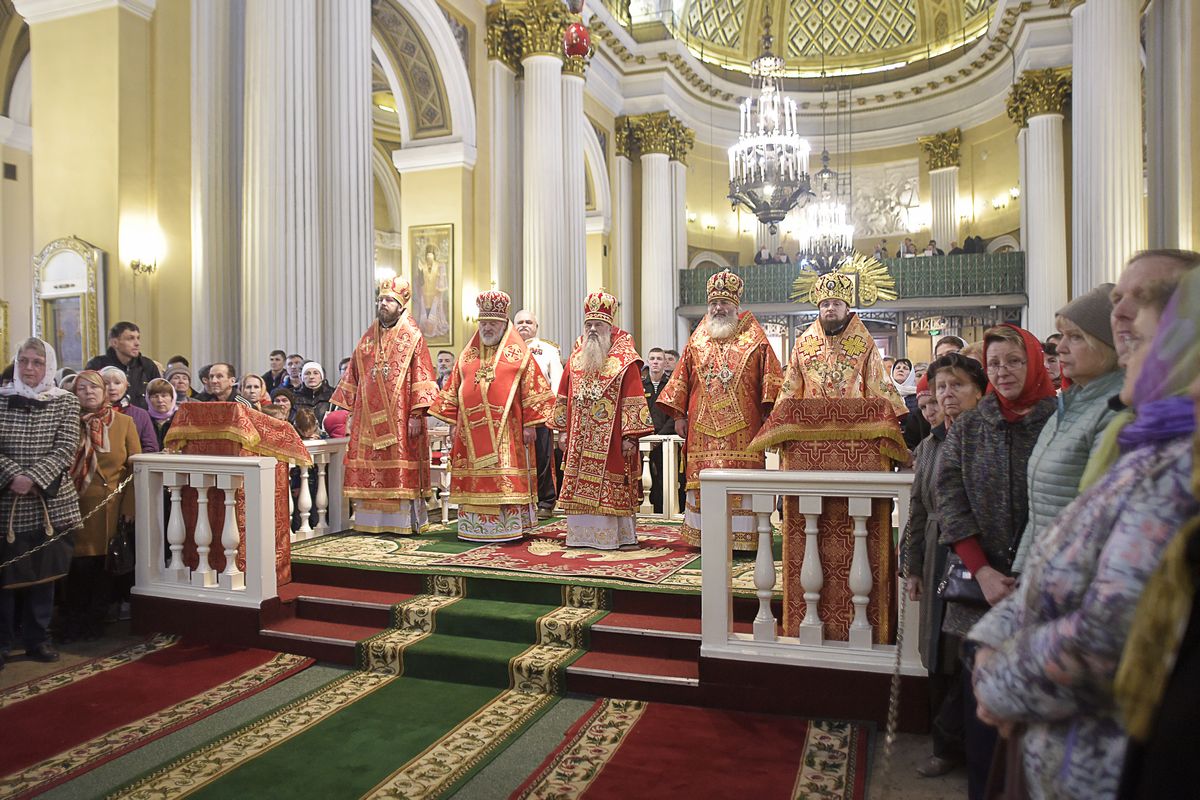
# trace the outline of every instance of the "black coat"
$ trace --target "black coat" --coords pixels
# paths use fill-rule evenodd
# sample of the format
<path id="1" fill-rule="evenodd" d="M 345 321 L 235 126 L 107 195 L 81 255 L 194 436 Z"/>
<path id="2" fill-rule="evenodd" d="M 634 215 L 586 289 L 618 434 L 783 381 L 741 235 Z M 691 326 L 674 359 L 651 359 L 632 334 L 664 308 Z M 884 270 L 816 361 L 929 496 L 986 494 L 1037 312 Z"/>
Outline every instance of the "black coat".
<path id="1" fill-rule="evenodd" d="M 646 400 L 649 406 L 655 435 L 671 435 L 675 434 L 674 425 L 674 420 L 668 413 L 657 406 L 657 400 L 660 393 L 665 388 L 671 377 L 672 372 L 666 370 L 656 390 L 647 372 L 643 377 L 642 381 Z"/>
<path id="2" fill-rule="evenodd" d="M 127 365 L 120 362 L 114 348 L 109 347 L 105 354 L 94 357 L 87 364 L 85 368 L 98 371 L 109 366 L 114 366 L 125 372 L 128 380 L 128 390 L 127 395 L 131 403 L 146 410 L 147 406 L 145 395 L 147 383 L 156 378 L 160 378 L 161 374 L 156 364 L 150 359 L 143 355 L 132 359 Z"/>

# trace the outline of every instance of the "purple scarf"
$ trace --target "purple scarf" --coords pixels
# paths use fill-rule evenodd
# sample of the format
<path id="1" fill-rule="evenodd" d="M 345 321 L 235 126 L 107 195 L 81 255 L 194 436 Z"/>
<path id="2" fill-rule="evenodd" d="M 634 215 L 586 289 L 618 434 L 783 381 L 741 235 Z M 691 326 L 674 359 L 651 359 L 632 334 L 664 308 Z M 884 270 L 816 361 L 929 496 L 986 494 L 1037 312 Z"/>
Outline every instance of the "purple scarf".
<path id="1" fill-rule="evenodd" d="M 1118 443 L 1124 453 L 1141 445 L 1168 440 L 1180 436 L 1193 434 L 1196 429 L 1195 404 L 1189 397 L 1173 396 L 1147 403 L 1137 408 L 1134 420 L 1124 427 L 1118 435 Z"/>

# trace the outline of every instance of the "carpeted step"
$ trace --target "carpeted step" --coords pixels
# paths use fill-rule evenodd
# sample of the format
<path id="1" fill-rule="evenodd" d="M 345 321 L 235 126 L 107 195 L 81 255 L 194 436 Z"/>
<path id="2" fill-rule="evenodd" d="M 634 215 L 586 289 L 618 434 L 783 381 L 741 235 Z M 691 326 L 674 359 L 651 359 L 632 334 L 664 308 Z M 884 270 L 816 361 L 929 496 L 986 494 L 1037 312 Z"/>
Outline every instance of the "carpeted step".
<path id="1" fill-rule="evenodd" d="M 516 642 L 447 635 L 427 637 L 404 650 L 404 676 L 507 689 L 510 683 L 509 665 L 511 661 L 529 648 L 529 644 Z"/>
<path id="2" fill-rule="evenodd" d="M 435 632 L 449 636 L 495 640 L 528 644 L 535 642 L 537 637 L 537 620 L 554 611 L 559 606 L 496 600 L 484 600 L 465 598 L 439 609 L 436 615 Z"/>

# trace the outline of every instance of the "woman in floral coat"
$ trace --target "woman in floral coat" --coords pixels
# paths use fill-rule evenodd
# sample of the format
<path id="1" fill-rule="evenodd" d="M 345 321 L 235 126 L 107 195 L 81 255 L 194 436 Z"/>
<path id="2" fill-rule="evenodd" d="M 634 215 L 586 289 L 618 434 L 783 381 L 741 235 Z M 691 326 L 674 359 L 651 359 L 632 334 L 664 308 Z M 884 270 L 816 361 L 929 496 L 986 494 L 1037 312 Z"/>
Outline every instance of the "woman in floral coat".
<path id="1" fill-rule="evenodd" d="M 1116 794 L 1126 743 L 1111 688 L 1138 598 L 1170 539 L 1200 507 L 1190 488 L 1195 411 L 1184 392 L 1200 371 L 1200 271 L 1193 271 L 1180 285 L 1158 324 L 1159 309 L 1144 305 L 1135 322 L 1135 341 L 1121 398 L 1134 409 L 1134 420 L 1119 434 L 1122 455 L 1105 476 L 1064 510 L 1053 525 L 1036 541 L 1020 589 L 995 607 L 971 631 L 968 637 L 979 645 L 975 665 L 975 686 L 980 715 L 1013 739 L 1009 751 L 1020 758 L 1020 769 L 1008 773 L 1022 775 L 1031 798 L 1112 798 Z"/>

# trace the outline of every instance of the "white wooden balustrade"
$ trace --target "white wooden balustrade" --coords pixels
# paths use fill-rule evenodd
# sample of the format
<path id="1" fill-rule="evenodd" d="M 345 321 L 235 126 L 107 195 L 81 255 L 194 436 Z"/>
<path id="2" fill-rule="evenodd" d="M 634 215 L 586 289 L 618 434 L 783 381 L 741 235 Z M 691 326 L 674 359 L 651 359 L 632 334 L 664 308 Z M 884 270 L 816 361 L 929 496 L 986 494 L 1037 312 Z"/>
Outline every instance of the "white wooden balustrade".
<path id="1" fill-rule="evenodd" d="M 678 491 L 680 477 L 680 460 L 682 456 L 681 448 L 684 441 L 681 437 L 674 435 L 649 435 L 639 439 L 639 448 L 642 465 L 641 480 L 643 487 L 643 502 L 638 512 L 639 516 L 663 519 L 683 520 L 683 510 L 679 508 Z M 652 483 L 650 461 L 651 454 L 657 446 L 662 448 L 663 512 L 655 514 L 651 500 L 651 489 Z"/>
<path id="2" fill-rule="evenodd" d="M 702 656 L 707 657 L 870 672 L 891 672 L 895 664 L 896 646 L 873 644 L 873 630 L 865 615 L 873 583 L 867 551 L 867 524 L 875 497 L 894 501 L 899 531 L 908 520 L 912 473 L 742 470 L 705 470 L 700 473 L 702 520 Z M 818 520 L 826 497 L 848 497 L 855 541 L 849 580 L 855 610 L 848 641 L 827 641 L 824 636 L 819 597 L 825 579 L 818 550 Z M 796 638 L 779 636 L 771 604 L 777 582 L 772 547 L 771 517 L 778 496 L 796 496 L 805 519 L 805 556 L 801 566 L 801 581 L 807 611 Z M 754 578 L 759 607 L 751 635 L 732 631 L 732 606 L 729 495 L 747 495 L 756 518 L 759 541 Z M 919 603 L 910 600 L 905 612 L 901 658 L 902 674 L 925 676 L 918 652 Z M 896 596 L 899 603 L 903 587 L 896 577 Z"/>
<path id="3" fill-rule="evenodd" d="M 297 497 L 291 500 L 294 504 L 293 511 L 299 510 L 299 527 L 292 532 L 292 542 L 301 541 L 332 532 L 338 532 L 347 529 L 350 525 L 343 493 L 344 477 L 344 458 L 349 439 L 343 438 L 303 441 L 314 462 L 311 467 L 299 467 L 300 477 Z M 311 519 L 311 513 L 315 507 L 317 514 L 317 522 L 314 528 Z M 316 478 L 315 492 L 310 485 L 310 479 L 315 472 Z"/>
<path id="4" fill-rule="evenodd" d="M 154 453 L 133 456 L 136 515 L 136 561 L 134 594 L 204 603 L 259 608 L 264 600 L 277 596 L 275 565 L 275 458 L 264 457 L 212 456 Z M 198 514 L 194 537 L 200 560 L 196 570 L 186 568 L 182 555 L 186 534 L 182 501 L 183 488 L 197 489 Z M 240 536 L 235 510 L 236 490 L 244 488 L 246 537 L 245 573 L 237 568 L 236 557 Z M 224 522 L 215 539 L 208 517 L 209 487 L 223 492 Z M 208 554 L 214 546 L 226 555 L 226 568 L 218 575 L 209 563 Z M 164 532 L 164 510 L 169 503 L 170 517 Z"/>
<path id="5" fill-rule="evenodd" d="M 451 441 L 449 433 L 449 427 L 443 424 L 435 425 L 431 424 L 428 430 L 431 450 L 436 460 L 431 461 L 431 477 L 434 494 L 429 507 L 429 514 L 440 513 L 440 524 L 447 525 L 450 520 L 450 459 Z"/>

